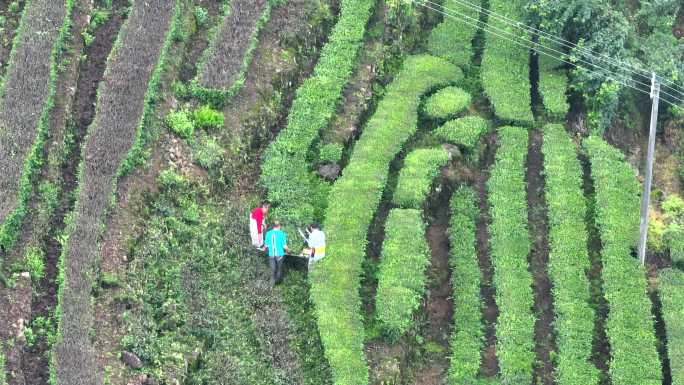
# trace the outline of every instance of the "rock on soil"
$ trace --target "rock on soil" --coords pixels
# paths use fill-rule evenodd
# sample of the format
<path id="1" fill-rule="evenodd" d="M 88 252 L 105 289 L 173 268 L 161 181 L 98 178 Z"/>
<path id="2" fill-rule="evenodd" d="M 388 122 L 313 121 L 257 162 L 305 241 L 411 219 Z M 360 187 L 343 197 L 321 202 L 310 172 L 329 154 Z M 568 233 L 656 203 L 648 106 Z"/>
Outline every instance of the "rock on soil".
<path id="1" fill-rule="evenodd" d="M 121 358 L 124 363 L 130 367 L 134 369 L 138 369 L 142 367 L 142 362 L 140 358 L 138 356 L 131 352 L 127 351 L 123 351 L 121 355 Z"/>
<path id="2" fill-rule="evenodd" d="M 320 166 L 318 172 L 320 176 L 328 180 L 333 181 L 338 178 L 341 172 L 341 169 L 339 165 L 335 164 L 328 164 Z"/>

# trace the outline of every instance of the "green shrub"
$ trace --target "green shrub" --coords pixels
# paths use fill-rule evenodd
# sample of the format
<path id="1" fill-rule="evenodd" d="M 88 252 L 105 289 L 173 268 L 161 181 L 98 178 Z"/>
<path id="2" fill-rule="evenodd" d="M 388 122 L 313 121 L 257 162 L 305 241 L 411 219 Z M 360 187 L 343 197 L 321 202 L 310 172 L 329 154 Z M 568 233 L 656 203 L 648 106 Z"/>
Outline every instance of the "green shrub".
<path id="1" fill-rule="evenodd" d="M 321 164 L 332 163 L 337 164 L 341 161 L 343 153 L 343 146 L 337 143 L 328 143 L 321 147 L 319 154 L 319 161 Z"/>
<path id="2" fill-rule="evenodd" d="M 495 272 L 493 282 L 496 289 L 495 298 L 499 311 L 496 327 L 497 347 L 502 384 L 526 384 L 532 382 L 532 369 L 535 357 L 534 350 L 534 330 L 535 318 L 531 311 L 534 304 L 532 288 L 533 280 L 528 268 L 527 258 L 531 248 L 527 224 L 528 217 L 525 178 L 525 162 L 528 146 L 528 134 L 524 129 L 517 127 L 503 127 L 498 129 L 500 144 L 487 186 L 491 218 L 490 233 L 491 257 Z"/>
<path id="3" fill-rule="evenodd" d="M 450 160 L 450 156 L 447 151 L 440 147 L 431 149 L 418 149 L 413 151 L 406 157 L 403 167 L 400 172 L 397 186 L 393 198 L 393 202 L 399 206 L 407 208 L 421 208 L 424 204 L 434 180 L 440 175 L 441 168 L 445 166 Z"/>
<path id="4" fill-rule="evenodd" d="M 470 151 L 474 149 L 483 135 L 490 130 L 489 123 L 484 119 L 478 116 L 467 116 L 465 117 L 448 121 L 443 125 L 436 129 L 434 133 L 438 138 L 447 142 L 459 145 Z"/>
<path id="5" fill-rule="evenodd" d="M 681 320 L 684 319 L 684 273 L 680 270 L 672 268 L 668 268 L 659 271 L 659 293 L 662 304 L 662 312 L 668 340 L 667 347 L 667 355 L 669 359 L 673 385 L 679 385 L 684 384 L 684 325 Z"/>
<path id="6" fill-rule="evenodd" d="M 539 92 L 542 98 L 544 106 L 550 117 L 557 120 L 564 120 L 565 116 L 569 110 L 569 105 L 566 95 L 568 84 L 568 79 L 567 74 L 563 68 L 563 63 L 547 55 L 538 54 L 539 68 L 539 80 L 538 84 Z M 562 52 L 562 47 L 547 40 L 542 38 L 539 43 Z"/>
<path id="7" fill-rule="evenodd" d="M 583 141 L 583 146 L 590 158 L 592 176 L 596 192 L 596 222 L 600 231 L 602 246 L 603 277 L 605 297 L 610 306 L 606 326 L 607 334 L 611 348 L 610 374 L 614 384 L 637 385 L 660 385 L 662 381 L 661 365 L 656 348 L 655 328 L 651 311 L 652 304 L 647 294 L 647 285 L 646 272 L 631 255 L 636 243 L 639 228 L 640 198 L 640 187 L 636 179 L 634 171 L 619 150 L 611 146 L 598 136 L 591 136 Z"/>
<path id="8" fill-rule="evenodd" d="M 196 162 L 204 168 L 208 170 L 212 170 L 221 163 L 224 152 L 223 147 L 213 138 L 204 136 L 201 140 L 199 140 L 192 146 L 193 152 L 193 157 Z"/>
<path id="9" fill-rule="evenodd" d="M 4 342 L 0 342 L 0 385 L 7 385 L 6 376 L 5 364 L 4 349 Z"/>
<path id="10" fill-rule="evenodd" d="M 44 255 L 42 250 L 36 247 L 31 246 L 26 249 L 25 255 L 25 260 L 26 268 L 34 282 L 38 282 L 43 279 L 45 271 L 45 266 Z"/>
<path id="11" fill-rule="evenodd" d="M 194 13 L 195 21 L 196 25 L 200 28 L 202 28 L 206 26 L 209 18 L 209 14 L 207 10 L 203 7 L 197 5 L 194 9 Z"/>
<path id="12" fill-rule="evenodd" d="M 587 210 L 586 199 L 583 192 L 583 170 L 576 153 L 576 147 L 562 125 L 549 125 L 544 128 L 542 151 L 544 156 L 545 198 L 548 208 L 549 232 L 549 262 L 548 273 L 553 285 L 554 310 L 556 315 L 554 322 L 557 348 L 556 381 L 557 385 L 599 385 L 599 371 L 590 361 L 594 331 L 595 314 L 590 304 L 591 298 L 591 285 L 585 273 L 591 268 L 588 250 L 588 233 L 585 221 Z"/>
<path id="13" fill-rule="evenodd" d="M 168 190 L 172 190 L 177 188 L 181 188 L 187 185 L 187 180 L 181 175 L 171 169 L 166 169 L 159 174 L 158 181 L 159 185 Z"/>
<path id="14" fill-rule="evenodd" d="M 668 225 L 664 232 L 663 239 L 670 251 L 670 257 L 673 263 L 680 264 L 684 263 L 684 228 L 681 224 L 673 223 Z"/>
<path id="15" fill-rule="evenodd" d="M 174 133 L 180 137 L 186 139 L 190 138 L 194 133 L 195 126 L 193 122 L 190 118 L 186 110 L 181 110 L 179 111 L 175 111 L 168 114 L 166 119 L 166 123 L 170 131 Z"/>
<path id="16" fill-rule="evenodd" d="M 496 114 L 502 121 L 531 126 L 535 122 L 531 109 L 531 101 L 529 73 L 529 49 L 518 45 L 505 39 L 485 34 L 486 39 L 481 68 L 482 83 L 486 94 L 490 100 Z M 511 20 L 522 21 L 525 4 L 524 0 L 490 0 L 490 12 L 507 15 Z M 490 28 L 494 27 L 504 30 L 509 30 L 510 26 L 495 18 L 489 18 L 488 24 Z M 526 31 L 513 31 L 525 40 L 530 39 Z"/>
<path id="17" fill-rule="evenodd" d="M 430 263 L 430 251 L 425 236 L 425 225 L 423 221 L 421 211 L 414 209 L 392 209 L 389 214 L 385 226 L 385 237 L 382 247 L 382 256 L 380 262 L 378 274 L 378 284 L 376 298 L 376 310 L 378 318 L 383 323 L 383 329 L 391 341 L 396 341 L 407 332 L 412 323 L 412 314 L 420 305 L 424 293 L 427 280 L 426 269 Z"/>
<path id="18" fill-rule="evenodd" d="M 321 50 L 320 57 L 312 75 L 298 89 L 287 119 L 287 125 L 264 154 L 260 184 L 268 190 L 268 200 L 279 205 L 276 214 L 286 222 L 297 224 L 304 224 L 313 220 L 314 206 L 308 194 L 310 188 L 309 165 L 306 159 L 311 147 L 319 136 L 320 132 L 328 126 L 337 112 L 337 106 L 356 64 L 357 53 L 363 44 L 366 27 L 376 3 L 372 0 L 342 0 L 339 18 L 329 37 L 328 41 Z"/>
<path id="19" fill-rule="evenodd" d="M 446 87 L 428 98 L 424 106 L 424 111 L 429 118 L 443 120 L 453 118 L 468 108 L 471 102 L 471 95 L 458 87 Z"/>
<path id="20" fill-rule="evenodd" d="M 443 22 L 433 29 L 429 36 L 428 45 L 428 51 L 432 54 L 443 58 L 453 63 L 462 67 L 469 65 L 474 54 L 472 41 L 477 31 L 477 27 L 463 22 L 460 20 L 450 17 L 444 17 Z M 445 8 L 452 10 L 446 12 L 458 12 L 465 15 L 479 20 L 479 12 L 475 9 L 453 0 L 445 0 L 443 4 Z M 476 5 L 480 6 L 480 1 L 472 1 Z"/>
<path id="21" fill-rule="evenodd" d="M 482 282 L 482 275 L 479 267 L 476 249 L 476 221 L 478 214 L 475 191 L 467 187 L 460 187 L 451 198 L 450 207 L 452 215 L 450 221 L 450 235 L 451 253 L 449 264 L 452 270 L 451 284 L 453 289 L 454 313 L 453 319 L 454 325 L 450 340 L 451 352 L 448 379 L 448 384 L 473 384 L 478 383 L 478 375 L 481 363 L 481 351 L 483 347 L 484 333 L 484 326 L 482 322 L 482 309 L 483 305 L 480 289 Z"/>
<path id="22" fill-rule="evenodd" d="M 366 125 L 354 149 L 344 173 L 334 184 L 329 196 L 324 228 L 331 236 L 328 241 L 329 253 L 309 275 L 311 284 L 311 297 L 317 308 L 317 319 L 322 341 L 333 372 L 335 385 L 364 385 L 368 383 L 368 369 L 364 355 L 364 331 L 359 290 L 368 231 L 380 203 L 387 181 L 390 164 L 406 142 L 417 131 L 419 98 L 431 89 L 458 81 L 463 73 L 455 66 L 442 59 L 425 55 L 408 57 L 392 83 L 388 86 L 384 97 L 379 103 L 375 112 Z"/>
<path id="23" fill-rule="evenodd" d="M 223 128 L 224 124 L 224 115 L 222 111 L 218 111 L 213 109 L 209 106 L 205 105 L 197 109 L 193 113 L 193 118 L 195 126 L 199 128 L 219 130 Z"/>
<path id="24" fill-rule="evenodd" d="M 678 221 L 684 220 L 684 200 L 677 195 L 671 194 L 665 199 L 661 205 L 663 212 L 667 216 L 669 220 Z"/>

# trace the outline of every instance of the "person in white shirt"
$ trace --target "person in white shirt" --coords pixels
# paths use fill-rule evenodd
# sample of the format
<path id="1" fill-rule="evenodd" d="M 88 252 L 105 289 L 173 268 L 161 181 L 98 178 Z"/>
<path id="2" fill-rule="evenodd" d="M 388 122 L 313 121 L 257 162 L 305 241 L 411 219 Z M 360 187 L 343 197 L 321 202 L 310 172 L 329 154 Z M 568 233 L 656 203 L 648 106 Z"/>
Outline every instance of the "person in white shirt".
<path id="1" fill-rule="evenodd" d="M 320 226 L 316 223 L 312 223 L 309 228 L 310 230 L 307 242 L 308 246 L 311 250 L 311 252 L 308 263 L 308 268 L 311 269 L 316 262 L 325 257 L 326 239 L 325 233 L 321 231 Z"/>

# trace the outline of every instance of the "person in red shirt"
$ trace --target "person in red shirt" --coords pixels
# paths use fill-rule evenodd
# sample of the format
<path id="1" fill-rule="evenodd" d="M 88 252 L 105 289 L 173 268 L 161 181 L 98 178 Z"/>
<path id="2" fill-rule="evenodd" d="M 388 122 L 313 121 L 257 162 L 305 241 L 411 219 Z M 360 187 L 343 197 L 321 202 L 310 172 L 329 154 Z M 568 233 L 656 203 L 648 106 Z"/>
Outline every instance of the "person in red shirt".
<path id="1" fill-rule="evenodd" d="M 251 212 L 250 217 L 250 232 L 252 244 L 258 249 L 263 250 L 264 246 L 264 239 L 263 235 L 265 227 L 265 218 L 269 210 L 269 204 L 265 202 L 261 206 L 256 208 Z"/>

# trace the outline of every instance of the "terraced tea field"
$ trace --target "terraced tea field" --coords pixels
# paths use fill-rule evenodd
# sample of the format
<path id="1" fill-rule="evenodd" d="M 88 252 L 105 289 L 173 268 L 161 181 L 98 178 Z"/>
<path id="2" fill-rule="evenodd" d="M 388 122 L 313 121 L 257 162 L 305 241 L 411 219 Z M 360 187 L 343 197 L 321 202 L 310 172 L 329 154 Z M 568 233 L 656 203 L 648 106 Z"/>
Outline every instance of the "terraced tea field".
<path id="1" fill-rule="evenodd" d="M 682 116 L 674 102 L 682 85 L 676 63 L 661 72 L 666 109 L 660 116 L 646 264 L 635 258 L 650 104 L 637 74 L 616 65 L 628 49 L 640 60 L 651 51 L 678 52 L 682 44 L 667 31 L 679 6 L 676 2 L 611 2 L 555 4 L 521 0 L 254 0 L 1 0 L 0 4 L 0 385 L 160 384 L 313 385 L 461 385 L 484 384 L 579 385 L 684 385 L 682 304 L 684 300 L 684 202 L 680 188 Z M 262 201 L 270 204 L 264 227 L 281 222 L 289 243 L 282 282 L 272 283 L 268 257 L 249 242 L 249 215 Z M 311 265 L 299 253 L 306 244 L 297 231 L 316 222 L 326 234 L 325 257 Z M 601 70 L 582 66 L 591 60 L 605 63 Z"/>

